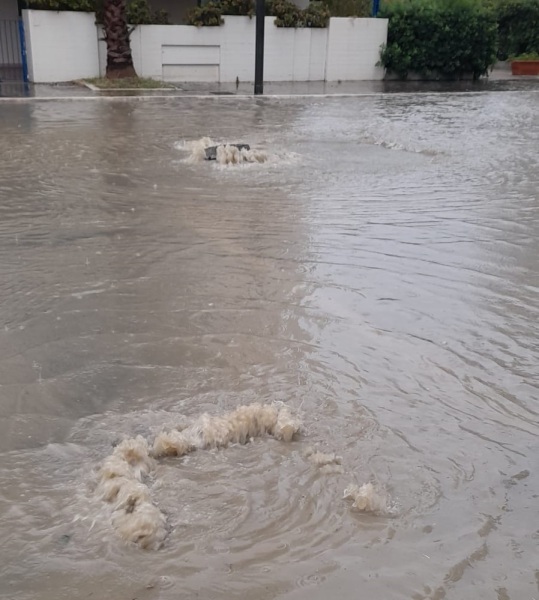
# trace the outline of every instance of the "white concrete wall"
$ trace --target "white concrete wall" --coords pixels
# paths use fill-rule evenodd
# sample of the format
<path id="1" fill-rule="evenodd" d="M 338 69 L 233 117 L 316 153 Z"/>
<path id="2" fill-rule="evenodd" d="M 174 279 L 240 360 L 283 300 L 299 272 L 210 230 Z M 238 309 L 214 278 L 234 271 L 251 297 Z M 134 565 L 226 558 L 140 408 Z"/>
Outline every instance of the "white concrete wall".
<path id="1" fill-rule="evenodd" d="M 252 81 L 254 76 L 255 56 L 255 35 L 254 20 L 248 17 L 226 16 L 222 27 L 162 26 L 139 26 L 132 32 L 131 43 L 135 68 L 139 76 L 178 82 L 187 81 L 219 82 Z M 270 81 L 295 81 L 324 80 L 328 29 L 297 29 L 277 28 L 274 24 L 275 17 L 267 17 L 265 32 L 265 80 Z M 106 67 L 106 46 L 101 32 L 99 46 L 100 73 L 104 76 Z M 206 53 L 208 47 L 213 49 Z"/>
<path id="2" fill-rule="evenodd" d="M 221 45 L 221 61 L 220 82 L 235 82 L 237 77 L 241 82 L 252 81 L 254 77 L 255 61 L 255 18 L 232 16 L 226 16 L 224 25 L 220 27 Z M 268 21 L 266 18 L 266 27 L 268 27 Z"/>
<path id="3" fill-rule="evenodd" d="M 235 81 L 237 76 L 241 81 L 252 79 L 254 71 L 254 34 L 253 21 L 247 17 L 225 17 L 225 25 L 218 27 L 198 27 L 177 25 L 147 25 L 137 26 L 131 35 L 131 45 L 135 69 L 139 76 L 178 82 L 185 81 L 228 82 Z M 101 29 L 99 35 L 99 62 L 101 76 L 106 72 L 106 45 Z"/>
<path id="4" fill-rule="evenodd" d="M 265 34 L 265 58 L 264 73 L 266 81 L 323 81 L 325 77 L 327 42 L 327 29 L 300 28 L 296 29 L 286 28 L 279 28 L 274 25 L 274 17 L 268 17 L 266 21 Z"/>
<path id="5" fill-rule="evenodd" d="M 255 20 L 244 17 L 227 16 L 222 27 L 198 27 L 175 25 L 138 25 L 131 34 L 131 45 L 135 69 L 139 76 L 178 82 L 251 82 L 254 77 L 255 45 Z M 300 28 L 296 29 L 274 27 L 274 17 L 266 17 L 264 77 L 266 81 L 322 81 L 383 79 L 383 69 L 375 66 L 379 59 L 380 46 L 387 40 L 387 19 L 373 19 L 331 18 L 329 28 L 321 29 Z M 106 47 L 101 29 L 95 27 L 93 15 L 87 14 L 84 23 L 77 18 L 85 13 L 46 13 L 39 11 L 25 11 L 25 24 L 28 20 L 27 35 L 33 81 L 56 81 L 104 75 L 106 68 Z M 63 15 L 76 16 L 70 25 L 63 20 Z M 88 38 L 91 29 L 94 36 L 93 44 Z M 48 34 L 44 35 L 44 24 Z"/>
<path id="6" fill-rule="evenodd" d="M 375 65 L 380 60 L 380 48 L 387 40 L 387 31 L 388 23 L 387 19 L 357 18 L 331 18 L 329 28 L 326 69 L 326 81 L 378 80 L 383 79 L 384 69 Z"/>
<path id="7" fill-rule="evenodd" d="M 74 12 L 60 12 L 24 10 L 23 16 L 27 49 L 29 78 L 32 82 L 41 83 L 68 81 L 81 78 L 99 77 L 99 68 L 95 17 L 94 13 Z"/>

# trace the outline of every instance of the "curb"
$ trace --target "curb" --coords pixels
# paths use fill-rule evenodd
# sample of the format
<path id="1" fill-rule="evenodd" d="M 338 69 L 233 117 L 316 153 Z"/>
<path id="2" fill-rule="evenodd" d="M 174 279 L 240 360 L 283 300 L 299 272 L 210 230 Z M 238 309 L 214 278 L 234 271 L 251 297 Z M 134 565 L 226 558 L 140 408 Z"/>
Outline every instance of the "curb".
<path id="1" fill-rule="evenodd" d="M 428 95 L 468 96 L 501 93 L 539 93 L 539 86 L 537 89 L 517 90 L 484 90 L 462 91 L 424 91 L 402 92 L 380 92 L 321 94 L 267 94 L 262 96 L 251 94 L 226 95 L 194 94 L 172 95 L 127 95 L 69 96 L 0 97 L 0 103 L 14 103 L 55 102 L 97 101 L 120 102 L 150 101 L 157 100 L 180 101 L 185 99 L 208 100 L 220 102 L 247 100 L 265 101 L 276 100 L 311 99 L 331 99 L 354 98 L 423 96 Z"/>

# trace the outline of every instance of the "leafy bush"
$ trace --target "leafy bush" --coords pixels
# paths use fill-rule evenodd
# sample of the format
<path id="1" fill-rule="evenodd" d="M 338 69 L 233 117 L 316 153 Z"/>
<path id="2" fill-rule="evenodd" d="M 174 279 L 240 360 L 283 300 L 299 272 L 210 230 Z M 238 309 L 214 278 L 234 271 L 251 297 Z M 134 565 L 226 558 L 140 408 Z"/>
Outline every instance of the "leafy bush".
<path id="1" fill-rule="evenodd" d="M 327 27 L 330 16 L 330 11 L 324 3 L 316 1 L 310 3 L 306 10 L 301 10 L 289 0 L 267 0 L 266 5 L 266 16 L 276 16 L 275 25 L 279 27 L 300 28 L 300 27 L 321 28 Z M 218 26 L 223 23 L 222 15 L 243 15 L 252 17 L 255 13 L 253 0 L 211 0 L 204 5 L 191 10 L 187 16 L 187 24 L 198 26 Z"/>
<path id="2" fill-rule="evenodd" d="M 539 0 L 505 0 L 498 4 L 497 11 L 499 38 L 498 58 L 505 61 L 509 56 L 530 53 L 539 52 Z"/>
<path id="3" fill-rule="evenodd" d="M 129 0 L 127 6 L 127 19 L 128 23 L 133 25 L 152 24 L 169 24 L 168 15 L 164 10 L 152 11 L 152 10 L 147 0 Z"/>
<path id="4" fill-rule="evenodd" d="M 270 0 L 266 2 L 266 16 L 276 16 L 275 23 L 276 27 L 293 28 L 301 28 L 305 27 L 312 28 L 324 28 L 328 26 L 329 20 L 331 14 L 325 2 L 315 1 L 310 2 L 309 6 L 303 10 L 299 8 L 289 0 Z"/>
<path id="5" fill-rule="evenodd" d="M 205 26 L 219 26 L 223 23 L 221 7 L 213 2 L 209 2 L 202 6 L 191 9 L 187 14 L 186 20 L 188 25 L 193 25 L 198 27 Z"/>
<path id="6" fill-rule="evenodd" d="M 255 9 L 254 0 L 219 0 L 221 1 L 216 3 L 221 7 L 221 11 L 223 15 L 227 15 L 246 16 L 252 17 L 255 13 Z"/>
<path id="7" fill-rule="evenodd" d="M 166 25 L 171 24 L 169 18 L 168 14 L 165 10 L 161 9 L 158 10 L 153 12 L 152 20 L 153 18 L 152 24 L 157 24 Z"/>
<path id="8" fill-rule="evenodd" d="M 510 60 L 527 61 L 539 61 L 539 53 L 535 52 L 531 52 L 529 53 L 525 53 L 515 56 L 509 56 Z"/>
<path id="9" fill-rule="evenodd" d="M 328 26 L 331 13 L 326 4 L 322 2 L 312 1 L 307 8 L 302 11 L 303 22 L 304 22 L 303 26 L 311 28 L 325 28 Z"/>
<path id="10" fill-rule="evenodd" d="M 69 11 L 95 12 L 97 23 L 103 23 L 103 17 L 102 0 L 29 0 L 28 5 L 29 8 L 38 10 Z M 146 24 L 169 24 L 168 15 L 164 10 L 152 11 L 148 0 L 128 0 L 127 7 L 127 13 L 128 23 L 133 25 Z"/>
<path id="11" fill-rule="evenodd" d="M 276 17 L 275 24 L 278 27 L 287 27 L 292 28 L 301 27 L 300 22 L 302 23 L 302 10 L 300 9 L 294 4 L 288 0 L 270 0 L 266 5 L 266 15 Z"/>
<path id="12" fill-rule="evenodd" d="M 497 39 L 497 25 L 494 11 L 487 6 L 475 0 L 409 0 L 405 2 L 396 2 L 382 8 L 380 16 L 389 18 L 388 43 L 381 53 L 381 64 L 390 72 L 395 73 L 402 78 L 406 78 L 411 70 L 426 78 L 460 79 L 471 74 L 475 80 L 485 74 L 496 61 Z"/>
<path id="13" fill-rule="evenodd" d="M 23 7 L 36 10 L 67 11 L 72 11 L 91 12 L 95 11 L 95 0 L 30 0 Z"/>
<path id="14" fill-rule="evenodd" d="M 324 0 L 325 3 L 330 11 L 331 16 L 338 17 L 370 17 L 372 12 L 372 0 Z"/>

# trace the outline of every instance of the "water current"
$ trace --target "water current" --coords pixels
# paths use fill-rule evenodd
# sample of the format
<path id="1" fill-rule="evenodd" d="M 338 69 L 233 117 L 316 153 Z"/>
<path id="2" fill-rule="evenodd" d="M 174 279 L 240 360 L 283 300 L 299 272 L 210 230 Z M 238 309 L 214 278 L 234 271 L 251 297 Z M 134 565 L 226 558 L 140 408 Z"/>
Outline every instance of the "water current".
<path id="1" fill-rule="evenodd" d="M 106 598 L 117 600 L 227 599 L 530 600 L 539 598 L 539 343 L 539 196 L 537 90 L 513 92 L 400 94 L 349 98 L 184 99 L 1 104 L 0 110 L 0 598 L 14 600 Z M 145 483 L 167 526 L 160 549 L 144 549 L 117 536 L 107 503 L 95 496 L 97 469 L 123 438 L 153 439 L 164 429 L 187 427 L 205 413 L 217 417 L 254 403 L 288 408 L 301 417 L 301 431 L 288 443 L 269 435 L 156 460 Z M 192 160 L 188 149 L 206 135 L 216 142 L 247 142 L 265 161 L 231 165 Z M 382 493 L 384 510 L 362 511 L 356 494 L 370 488 Z"/>

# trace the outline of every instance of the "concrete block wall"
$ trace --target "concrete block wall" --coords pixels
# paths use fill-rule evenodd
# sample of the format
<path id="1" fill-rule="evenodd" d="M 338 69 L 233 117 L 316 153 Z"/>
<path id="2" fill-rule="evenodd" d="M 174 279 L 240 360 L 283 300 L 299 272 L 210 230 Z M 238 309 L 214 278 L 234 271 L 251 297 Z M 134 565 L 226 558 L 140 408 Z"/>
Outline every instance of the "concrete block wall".
<path id="1" fill-rule="evenodd" d="M 237 77 L 242 82 L 253 80 L 254 76 L 255 60 L 255 20 L 248 17 L 230 16 L 224 17 L 224 25 L 220 26 L 221 59 L 220 82 L 235 82 Z M 266 27 L 268 27 L 268 22 L 266 18 Z"/>
<path id="2" fill-rule="evenodd" d="M 325 80 L 325 69 L 327 38 L 327 29 L 320 29 L 300 28 L 296 29 L 280 28 L 274 26 L 274 17 L 267 17 L 265 31 L 265 80 L 270 81 L 294 81 Z M 315 58 L 312 61 L 312 54 Z"/>
<path id="3" fill-rule="evenodd" d="M 138 72 L 140 76 L 171 81 L 201 81 L 210 82 L 219 80 L 221 36 L 220 27 L 210 27 L 170 26 L 165 25 L 157 26 L 146 25 L 140 27 L 141 48 L 140 58 L 137 62 L 140 66 Z"/>
<path id="4" fill-rule="evenodd" d="M 241 82 L 252 79 L 254 71 L 254 46 L 255 40 L 254 21 L 246 17 L 225 17 L 225 24 L 220 27 L 198 27 L 179 25 L 147 25 L 137 26 L 131 35 L 131 43 L 134 65 L 139 76 L 174 82 L 190 81 L 205 82 L 232 82 L 239 78 Z M 101 28 L 99 28 L 99 58 L 100 74 L 104 76 L 106 68 L 106 46 Z"/>
<path id="5" fill-rule="evenodd" d="M 174 82 L 250 82 L 254 77 L 255 47 L 255 20 L 244 17 L 227 16 L 220 27 L 197 27 L 177 25 L 138 25 L 131 34 L 131 45 L 135 68 L 139 76 Z M 264 77 L 266 81 L 308 81 L 365 80 L 382 79 L 384 70 L 376 66 L 381 46 L 387 39 L 387 19 L 371 19 L 332 18 L 328 29 L 278 28 L 274 25 L 274 17 L 266 17 Z M 36 82 L 52 82 L 104 75 L 106 68 L 106 46 L 101 28 L 95 26 L 95 15 L 87 13 L 56 13 L 40 11 L 24 11 L 31 79 Z"/>
<path id="6" fill-rule="evenodd" d="M 328 33 L 328 41 L 326 71 L 326 81 L 333 81 L 374 80 L 383 79 L 384 69 L 376 66 L 380 56 L 380 46 L 387 41 L 388 19 L 358 18 L 331 18 Z"/>
<path id="7" fill-rule="evenodd" d="M 61 12 L 24 10 L 23 15 L 27 52 L 29 80 L 38 83 L 44 83 L 66 81 L 81 78 L 99 77 L 99 68 L 95 19 L 94 13 L 76 12 Z"/>

